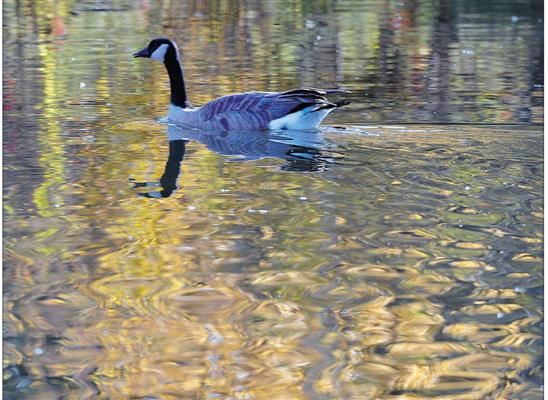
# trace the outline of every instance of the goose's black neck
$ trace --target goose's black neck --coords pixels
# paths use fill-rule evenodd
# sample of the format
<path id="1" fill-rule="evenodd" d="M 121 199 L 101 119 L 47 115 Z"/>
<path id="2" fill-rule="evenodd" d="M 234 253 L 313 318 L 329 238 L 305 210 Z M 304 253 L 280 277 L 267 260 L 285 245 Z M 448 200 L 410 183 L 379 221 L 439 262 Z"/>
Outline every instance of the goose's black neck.
<path id="1" fill-rule="evenodd" d="M 183 108 L 190 106 L 187 99 L 184 81 L 183 72 L 179 59 L 175 56 L 166 58 L 164 63 L 168 72 L 170 80 L 171 96 L 170 100 L 173 105 Z"/>

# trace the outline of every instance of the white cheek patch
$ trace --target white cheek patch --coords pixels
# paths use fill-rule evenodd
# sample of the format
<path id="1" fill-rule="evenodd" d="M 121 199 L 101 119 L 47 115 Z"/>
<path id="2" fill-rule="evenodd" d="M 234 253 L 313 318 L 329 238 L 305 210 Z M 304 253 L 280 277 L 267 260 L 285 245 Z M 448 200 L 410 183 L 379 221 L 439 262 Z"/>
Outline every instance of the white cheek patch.
<path id="1" fill-rule="evenodd" d="M 162 44 L 150 55 L 150 59 L 162 62 L 164 62 L 165 55 L 168 49 L 168 44 Z"/>

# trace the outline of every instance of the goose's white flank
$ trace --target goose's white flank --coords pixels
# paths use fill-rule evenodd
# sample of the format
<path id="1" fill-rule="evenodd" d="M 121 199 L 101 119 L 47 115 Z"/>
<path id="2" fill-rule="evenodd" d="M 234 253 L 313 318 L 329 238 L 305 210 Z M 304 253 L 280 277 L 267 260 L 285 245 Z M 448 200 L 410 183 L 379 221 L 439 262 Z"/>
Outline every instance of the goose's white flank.
<path id="1" fill-rule="evenodd" d="M 159 38 L 151 41 L 148 46 L 137 52 L 132 56 L 148 58 L 164 63 L 170 79 L 171 95 L 168 118 L 174 122 L 185 126 L 207 130 L 237 131 L 280 129 L 305 130 L 317 128 L 322 121 L 331 111 L 348 104 L 348 99 L 332 103 L 325 96 L 332 93 L 349 93 L 343 90 L 325 90 L 309 88 L 305 88 L 281 92 L 252 92 L 232 94 L 215 99 L 200 107 L 192 107 L 187 97 L 179 52 L 175 43 L 167 38 Z"/>

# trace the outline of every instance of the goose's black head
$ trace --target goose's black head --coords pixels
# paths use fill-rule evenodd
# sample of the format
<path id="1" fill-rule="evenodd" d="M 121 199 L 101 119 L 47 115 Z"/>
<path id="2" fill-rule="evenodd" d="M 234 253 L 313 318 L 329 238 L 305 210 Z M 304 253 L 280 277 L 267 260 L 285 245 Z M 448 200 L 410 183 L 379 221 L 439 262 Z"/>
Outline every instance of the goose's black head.
<path id="1" fill-rule="evenodd" d="M 148 46 L 137 52 L 132 55 L 136 58 L 140 57 L 147 58 L 165 63 L 168 60 L 177 60 L 179 57 L 178 49 L 174 42 L 166 38 L 158 38 L 151 41 Z"/>

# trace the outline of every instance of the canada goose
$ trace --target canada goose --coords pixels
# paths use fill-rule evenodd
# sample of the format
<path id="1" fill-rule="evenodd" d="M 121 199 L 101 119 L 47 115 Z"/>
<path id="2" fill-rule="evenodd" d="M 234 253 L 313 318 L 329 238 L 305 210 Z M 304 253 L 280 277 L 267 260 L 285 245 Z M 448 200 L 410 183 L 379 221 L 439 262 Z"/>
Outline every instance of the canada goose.
<path id="1" fill-rule="evenodd" d="M 215 99 L 200 107 L 193 108 L 187 98 L 178 48 L 174 42 L 166 38 L 158 38 L 151 41 L 147 47 L 133 54 L 134 57 L 143 57 L 162 62 L 166 67 L 170 80 L 171 95 L 168 118 L 174 122 L 190 127 L 207 130 L 240 131 L 278 129 L 284 129 L 303 130 L 316 128 L 327 115 L 335 109 L 349 104 L 349 100 L 342 100 L 335 103 L 329 102 L 324 95 L 334 93 L 349 93 L 341 90 L 323 90 L 308 88 L 292 90 L 284 92 L 252 92 L 232 94 Z"/>

